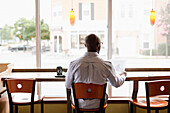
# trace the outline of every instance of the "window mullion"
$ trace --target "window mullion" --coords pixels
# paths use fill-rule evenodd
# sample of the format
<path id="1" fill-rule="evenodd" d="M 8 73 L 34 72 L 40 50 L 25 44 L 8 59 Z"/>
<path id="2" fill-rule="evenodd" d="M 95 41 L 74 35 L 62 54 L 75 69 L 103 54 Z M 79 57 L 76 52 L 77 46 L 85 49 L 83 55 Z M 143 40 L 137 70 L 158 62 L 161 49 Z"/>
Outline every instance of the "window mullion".
<path id="1" fill-rule="evenodd" d="M 41 67 L 41 38 L 40 33 L 41 35 L 40 26 L 40 0 L 35 0 L 36 4 L 35 2 L 36 7 L 35 5 L 36 13 L 36 67 L 39 68 Z"/>

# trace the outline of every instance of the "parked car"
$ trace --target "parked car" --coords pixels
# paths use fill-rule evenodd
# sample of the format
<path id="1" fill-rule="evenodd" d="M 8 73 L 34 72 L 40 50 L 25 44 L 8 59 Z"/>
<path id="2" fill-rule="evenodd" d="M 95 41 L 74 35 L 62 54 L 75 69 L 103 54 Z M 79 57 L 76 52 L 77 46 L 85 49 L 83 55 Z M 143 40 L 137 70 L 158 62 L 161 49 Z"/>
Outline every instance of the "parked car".
<path id="1" fill-rule="evenodd" d="M 17 44 L 12 44 L 8 46 L 8 50 L 12 52 L 17 51 L 25 51 L 26 50 L 26 46 L 25 45 Z"/>
<path id="2" fill-rule="evenodd" d="M 8 50 L 12 52 L 16 51 L 14 52 L 21 51 L 31 51 L 33 47 L 34 48 L 36 46 L 31 45 L 33 46 L 29 45 L 17 44 L 12 44 L 8 46 Z"/>
<path id="3" fill-rule="evenodd" d="M 42 52 L 49 52 L 50 51 L 50 47 L 48 46 L 42 46 L 41 49 Z"/>

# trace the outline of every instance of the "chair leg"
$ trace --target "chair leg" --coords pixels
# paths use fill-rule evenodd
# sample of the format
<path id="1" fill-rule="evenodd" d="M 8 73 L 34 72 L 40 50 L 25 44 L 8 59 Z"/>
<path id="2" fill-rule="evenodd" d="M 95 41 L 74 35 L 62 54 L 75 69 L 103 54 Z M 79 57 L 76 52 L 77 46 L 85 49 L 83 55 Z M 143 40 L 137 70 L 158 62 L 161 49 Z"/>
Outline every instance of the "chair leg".
<path id="1" fill-rule="evenodd" d="M 9 107 L 10 109 L 10 113 L 13 113 L 13 105 L 11 103 Z"/>
<path id="2" fill-rule="evenodd" d="M 150 109 L 147 108 L 147 113 L 150 113 Z"/>
<path id="3" fill-rule="evenodd" d="M 34 104 L 32 102 L 31 107 L 31 113 L 34 113 Z"/>
<path id="4" fill-rule="evenodd" d="M 105 113 L 105 109 L 104 108 L 102 113 Z"/>
<path id="5" fill-rule="evenodd" d="M 155 113 L 159 113 L 159 110 L 155 110 Z"/>
<path id="6" fill-rule="evenodd" d="M 43 98 L 41 101 L 41 113 L 44 113 L 44 107 Z"/>
<path id="7" fill-rule="evenodd" d="M 105 109 L 101 110 L 103 111 L 96 112 L 99 113 L 105 113 Z"/>
<path id="8" fill-rule="evenodd" d="M 73 108 L 73 113 L 85 113 L 81 111 L 79 111 L 79 112 L 74 109 Z"/>
<path id="9" fill-rule="evenodd" d="M 129 113 L 136 113 L 136 106 L 130 102 L 129 107 Z"/>
<path id="10" fill-rule="evenodd" d="M 73 113 L 76 113 L 75 109 L 73 109 Z"/>
<path id="11" fill-rule="evenodd" d="M 18 113 L 18 105 L 15 105 L 15 113 Z"/>

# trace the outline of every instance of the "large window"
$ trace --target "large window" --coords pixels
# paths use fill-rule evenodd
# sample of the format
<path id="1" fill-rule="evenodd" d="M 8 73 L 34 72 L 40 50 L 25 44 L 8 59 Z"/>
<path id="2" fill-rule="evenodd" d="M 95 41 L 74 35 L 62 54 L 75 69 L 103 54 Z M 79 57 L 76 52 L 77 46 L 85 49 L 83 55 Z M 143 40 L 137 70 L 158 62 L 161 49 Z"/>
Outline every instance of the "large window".
<path id="1" fill-rule="evenodd" d="M 35 27 L 35 0 L 7 0 L 3 1 L 0 1 L 0 13 L 1 17 L 0 22 L 0 62 L 3 63 L 13 63 L 16 69 L 17 68 L 34 68 L 36 67 L 35 46 L 36 46 L 35 37 L 36 32 Z"/>
<path id="2" fill-rule="evenodd" d="M 68 68 L 70 62 L 83 55 L 86 51 L 86 49 L 84 45 L 85 39 L 86 36 L 92 33 L 93 33 L 99 36 L 104 44 L 103 45 L 101 49 L 101 53 L 102 57 L 106 59 L 107 57 L 107 35 L 108 31 L 107 26 L 107 2 L 106 0 L 102 0 L 98 1 L 99 0 L 86 1 L 76 0 L 78 1 L 64 0 L 53 0 L 49 1 L 45 0 L 41 0 L 40 5 L 40 20 L 44 22 L 45 26 L 47 24 L 49 29 L 50 35 L 46 36 L 47 35 L 41 31 L 41 46 L 43 46 L 43 42 L 48 46 L 44 46 L 44 48 L 50 48 L 41 52 L 41 67 L 44 68 L 56 68 L 57 66 L 61 66 L 65 68 Z M 57 87 L 60 92 L 58 96 L 65 96 L 65 91 L 65 87 L 63 83 L 41 83 L 42 87 L 42 93 L 45 95 L 51 96 L 56 95 Z M 73 9 L 75 16 L 75 21 L 74 25 L 70 25 L 70 13 L 71 9 Z M 48 88 L 50 87 L 55 89 L 56 90 L 52 90 Z M 103 9 L 101 11 L 101 9 L 102 4 L 103 5 Z M 43 27 L 45 33 L 45 27 L 48 27 L 46 26 Z M 60 89 L 64 89 L 64 90 L 60 90 Z M 45 36 L 48 38 L 43 37 Z"/>
<path id="3" fill-rule="evenodd" d="M 77 0 L 40 0 L 40 33 L 41 39 L 40 44 L 40 50 L 36 52 L 36 39 L 39 37 L 36 37 L 35 6 L 35 0 L 5 0 L 0 2 L 0 13 L 1 17 L 0 24 L 0 62 L 8 63 L 13 63 L 15 68 L 36 68 L 36 57 L 37 53 L 41 52 L 40 60 L 41 68 L 56 68 L 58 65 L 68 69 L 69 62 L 83 55 L 86 50 L 84 46 L 84 37 L 92 33 L 98 35 L 103 43 L 100 54 L 103 59 L 109 58 L 108 56 L 108 49 L 110 49 L 109 54 L 111 54 L 111 58 L 107 60 L 111 60 L 115 65 L 115 62 L 123 64 L 127 68 L 135 68 L 139 67 L 144 68 L 151 67 L 170 67 L 170 61 L 168 56 L 170 55 L 170 16 L 170 4 L 169 0 L 155 0 L 153 3 L 152 0 L 91 0 L 87 1 Z M 150 12 L 153 8 L 156 13 L 156 20 L 154 25 L 150 25 Z M 72 8 L 75 15 L 75 21 L 74 25 L 70 25 L 70 12 Z M 108 1 L 112 2 L 112 20 L 108 22 L 110 14 L 108 8 Z M 127 82 L 121 87 L 125 90 L 125 86 L 130 93 L 131 91 L 132 84 Z M 117 93 L 124 90 L 121 89 L 113 89 L 112 96 L 121 95 Z M 112 32 L 112 36 L 108 37 L 108 27 L 112 22 L 112 28 L 110 32 Z M 108 41 L 111 37 L 112 41 L 110 46 Z M 122 96 L 131 94 L 120 93 Z M 47 92 L 42 91 L 43 93 L 48 95 Z M 59 86 L 58 83 L 54 86 Z M 61 87 L 64 87 L 63 83 Z"/>
<path id="4" fill-rule="evenodd" d="M 41 24 L 43 21 L 44 26 L 41 26 L 41 52 L 41 67 L 44 68 L 56 68 L 57 66 L 61 66 L 65 68 L 67 68 L 70 62 L 75 59 L 83 55 L 86 50 L 84 44 L 84 40 L 86 36 L 92 33 L 94 33 L 100 37 L 101 37 L 105 47 L 102 47 L 102 54 L 103 58 L 107 58 L 107 48 L 106 50 L 107 42 L 107 31 L 108 33 L 107 26 L 107 1 L 103 0 L 99 1 L 95 0 L 91 1 L 84 1 L 84 2 L 77 0 L 79 1 L 63 0 L 53 0 L 49 1 L 45 0 L 41 0 L 40 5 L 40 16 Z M 73 9 L 75 16 L 75 21 L 74 25 L 70 25 L 70 13 L 71 9 Z M 103 9 L 101 13 L 101 8 L 102 4 L 104 8 Z M 45 32 L 49 30 L 49 33 Z"/>
<path id="5" fill-rule="evenodd" d="M 170 60 L 168 56 L 170 55 L 170 43 L 168 42 L 170 34 L 170 26 L 169 28 L 170 22 L 170 2 L 167 0 L 161 0 L 163 1 L 155 0 L 156 1 L 150 0 L 112 0 L 112 56 L 112 60 L 114 64 L 118 63 L 118 62 L 123 65 L 127 68 L 160 68 L 170 67 Z M 112 88 L 112 96 L 118 96 L 116 95 L 123 96 L 131 96 L 132 92 L 133 84 L 129 82 L 125 82 L 125 84 L 119 88 L 118 89 Z M 150 12 L 152 9 L 152 7 L 155 11 L 156 15 L 156 20 L 154 25 L 150 25 Z M 145 95 L 143 91 L 144 91 L 144 82 L 140 82 L 139 87 L 139 91 L 138 95 Z M 126 89 L 126 93 L 119 93 L 117 92 L 121 92 Z M 146 74 L 150 76 L 150 73 Z M 143 74 L 143 76 L 147 75 Z M 140 72 L 139 75 L 141 75 Z"/>
<path id="6" fill-rule="evenodd" d="M 112 59 L 115 60 L 124 60 L 126 63 L 126 67 L 128 68 L 139 67 L 143 68 L 150 67 L 168 67 L 170 66 L 168 57 L 170 54 L 170 50 L 168 40 L 169 42 L 170 29 L 169 25 L 170 19 L 169 21 L 170 9 L 170 2 L 167 0 L 158 1 L 146 0 L 112 0 L 112 51 Z M 150 25 L 150 12 L 152 8 L 155 10 L 156 14 L 156 20 L 154 25 Z M 154 66 L 151 62 L 155 62 Z"/>

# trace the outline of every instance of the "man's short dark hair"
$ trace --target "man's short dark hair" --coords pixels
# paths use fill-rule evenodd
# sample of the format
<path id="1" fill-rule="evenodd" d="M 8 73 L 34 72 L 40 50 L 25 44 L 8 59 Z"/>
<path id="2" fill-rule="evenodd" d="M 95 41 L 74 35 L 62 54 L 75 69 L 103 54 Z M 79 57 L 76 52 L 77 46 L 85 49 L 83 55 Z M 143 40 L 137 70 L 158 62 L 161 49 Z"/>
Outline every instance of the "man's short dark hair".
<path id="1" fill-rule="evenodd" d="M 100 42 L 100 41 L 99 37 L 94 34 L 91 34 L 87 36 L 86 35 L 85 42 L 88 49 L 89 50 L 95 52 L 96 52 L 96 48 Z"/>

